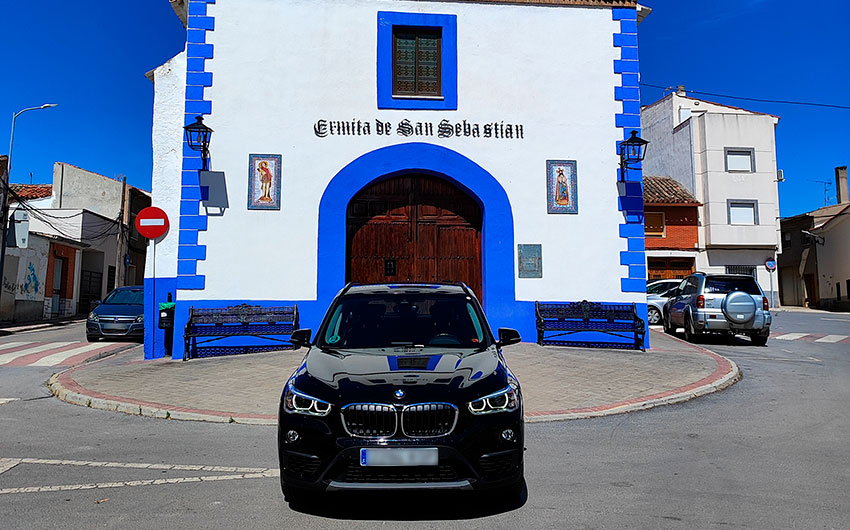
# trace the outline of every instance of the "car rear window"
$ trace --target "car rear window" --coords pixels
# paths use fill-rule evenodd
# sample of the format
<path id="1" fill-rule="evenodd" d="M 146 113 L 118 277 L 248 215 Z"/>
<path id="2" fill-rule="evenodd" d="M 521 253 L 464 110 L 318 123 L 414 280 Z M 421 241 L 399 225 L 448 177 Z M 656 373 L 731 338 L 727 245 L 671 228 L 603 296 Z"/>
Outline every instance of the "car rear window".
<path id="1" fill-rule="evenodd" d="M 736 291 L 741 291 L 751 295 L 762 295 L 758 285 L 754 278 L 720 277 L 710 277 L 706 279 L 704 292 L 709 293 L 717 293 L 724 294 Z"/>

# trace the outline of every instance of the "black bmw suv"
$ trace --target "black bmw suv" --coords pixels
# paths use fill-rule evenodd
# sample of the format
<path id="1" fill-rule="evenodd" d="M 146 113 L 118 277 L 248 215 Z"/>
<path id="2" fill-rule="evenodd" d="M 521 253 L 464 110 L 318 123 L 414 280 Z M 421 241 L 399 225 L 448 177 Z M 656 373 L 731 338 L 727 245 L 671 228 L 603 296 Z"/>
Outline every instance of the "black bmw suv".
<path id="1" fill-rule="evenodd" d="M 303 500 L 307 491 L 406 489 L 475 489 L 496 488 L 505 494 L 519 496 L 523 487 L 524 428 L 522 398 L 519 383 L 508 367 L 499 348 L 521 341 L 518 331 L 500 327 L 498 340 L 494 339 L 480 305 L 472 291 L 463 284 L 409 284 L 347 285 L 333 301 L 314 339 L 310 329 L 295 330 L 291 338 L 293 344 L 310 348 L 301 364 L 285 385 L 279 408 L 278 443 L 283 493 L 289 502 Z"/>

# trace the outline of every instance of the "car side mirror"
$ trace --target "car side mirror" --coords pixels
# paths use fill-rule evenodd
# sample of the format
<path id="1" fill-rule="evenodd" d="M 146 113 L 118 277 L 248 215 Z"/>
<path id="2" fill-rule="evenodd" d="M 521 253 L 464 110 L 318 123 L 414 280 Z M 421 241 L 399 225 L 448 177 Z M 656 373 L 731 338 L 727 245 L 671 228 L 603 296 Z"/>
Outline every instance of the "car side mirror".
<path id="1" fill-rule="evenodd" d="M 664 298 L 668 298 L 676 295 L 677 288 L 673 288 L 662 293 L 662 294 L 659 295 Z"/>
<path id="2" fill-rule="evenodd" d="M 102 301 L 100 300 L 96 300 L 91 304 L 95 307 L 101 305 L 102 305 Z"/>
<path id="3" fill-rule="evenodd" d="M 503 347 L 521 342 L 521 337 L 519 332 L 514 329 L 508 328 L 498 328 L 498 334 L 499 338 L 497 344 L 499 347 Z"/>
<path id="4" fill-rule="evenodd" d="M 311 344 L 312 330 L 307 328 L 294 330 L 290 336 L 290 341 L 294 346 L 303 347 L 310 347 Z"/>

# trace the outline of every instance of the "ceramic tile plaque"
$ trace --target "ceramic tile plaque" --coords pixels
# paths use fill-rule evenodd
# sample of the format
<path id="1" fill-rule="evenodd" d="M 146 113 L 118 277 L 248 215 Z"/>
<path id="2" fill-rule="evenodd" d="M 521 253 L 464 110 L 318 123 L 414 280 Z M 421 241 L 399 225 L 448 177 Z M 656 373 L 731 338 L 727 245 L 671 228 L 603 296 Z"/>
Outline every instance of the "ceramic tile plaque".
<path id="1" fill-rule="evenodd" d="M 547 211 L 551 214 L 578 214 L 577 190 L 577 169 L 575 160 L 547 160 Z"/>
<path id="2" fill-rule="evenodd" d="M 281 155 L 269 154 L 249 154 L 249 163 L 248 209 L 271 210 L 281 210 L 281 171 L 282 159 Z"/>
<path id="3" fill-rule="evenodd" d="M 518 265 L 520 278 L 542 278 L 542 244 L 518 244 Z"/>

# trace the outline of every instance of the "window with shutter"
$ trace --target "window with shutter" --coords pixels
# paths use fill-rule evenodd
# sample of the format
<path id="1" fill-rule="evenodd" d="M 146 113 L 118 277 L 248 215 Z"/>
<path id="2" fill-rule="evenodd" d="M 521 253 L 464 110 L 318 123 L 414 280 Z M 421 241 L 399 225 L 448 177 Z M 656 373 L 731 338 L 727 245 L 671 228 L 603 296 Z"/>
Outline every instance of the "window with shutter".
<path id="1" fill-rule="evenodd" d="M 441 44 L 442 38 L 440 28 L 410 27 L 393 27 L 393 96 L 430 96 L 437 97 L 441 96 Z"/>
<path id="2" fill-rule="evenodd" d="M 645 237 L 665 237 L 665 214 L 662 212 L 645 212 Z"/>

